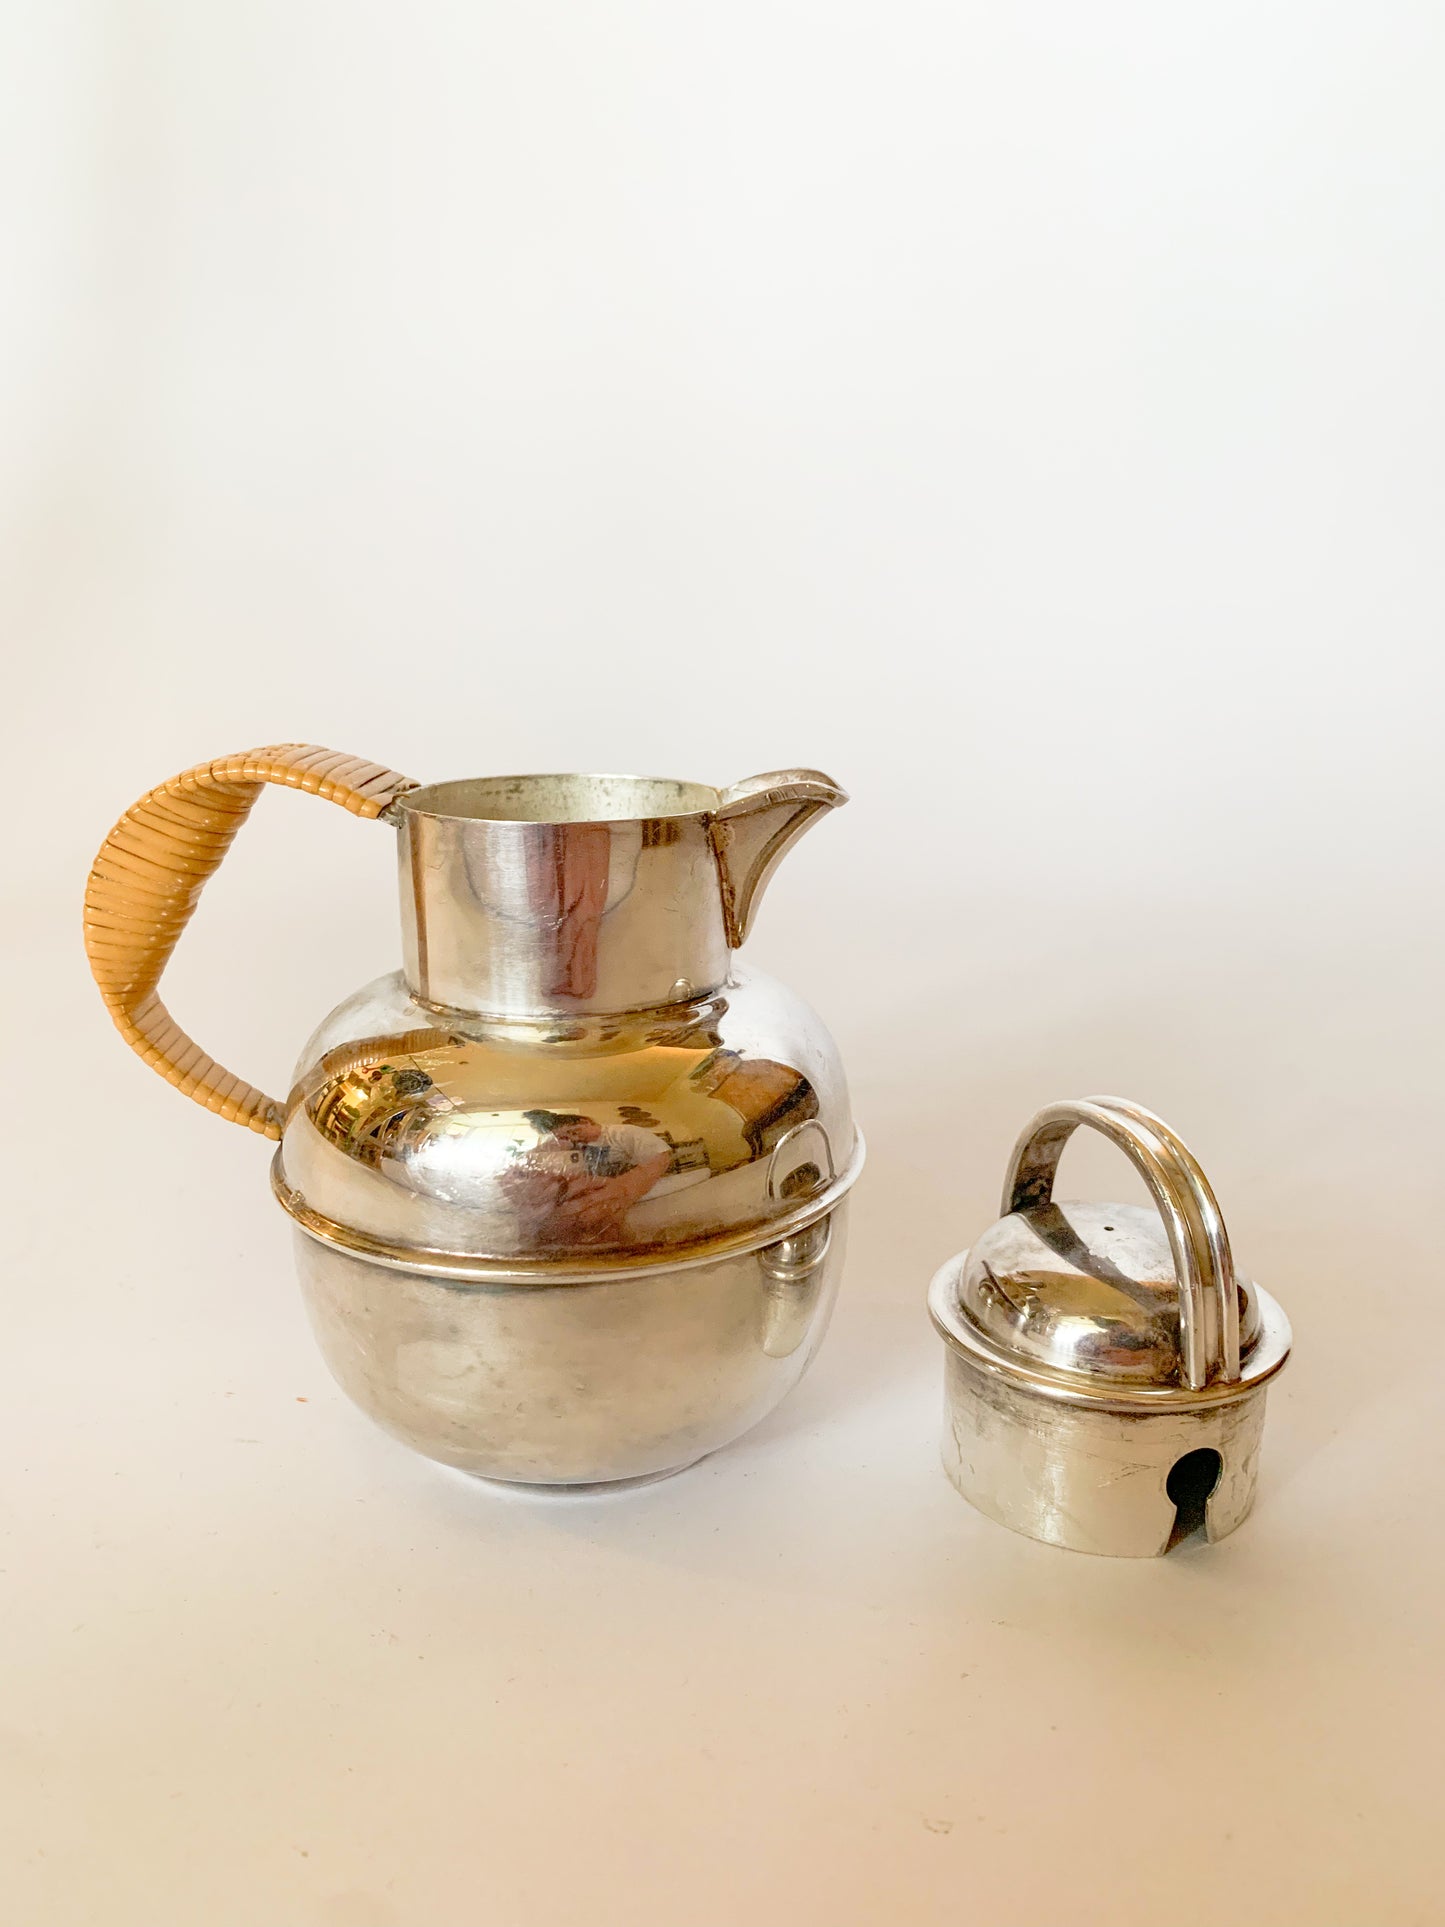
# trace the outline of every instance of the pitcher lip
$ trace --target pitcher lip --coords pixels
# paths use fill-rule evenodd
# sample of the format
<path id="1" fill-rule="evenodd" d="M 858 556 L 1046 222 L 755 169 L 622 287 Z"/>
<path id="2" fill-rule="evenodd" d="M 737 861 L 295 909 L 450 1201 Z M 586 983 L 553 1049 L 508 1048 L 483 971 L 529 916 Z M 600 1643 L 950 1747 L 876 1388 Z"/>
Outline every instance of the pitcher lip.
<path id="1" fill-rule="evenodd" d="M 526 826 L 601 823 L 623 824 L 704 816 L 718 809 L 722 794 L 716 787 L 686 780 L 622 774 L 571 772 L 542 772 L 448 780 L 411 789 L 397 798 L 392 814 L 399 818 L 403 811 L 453 821 Z"/>

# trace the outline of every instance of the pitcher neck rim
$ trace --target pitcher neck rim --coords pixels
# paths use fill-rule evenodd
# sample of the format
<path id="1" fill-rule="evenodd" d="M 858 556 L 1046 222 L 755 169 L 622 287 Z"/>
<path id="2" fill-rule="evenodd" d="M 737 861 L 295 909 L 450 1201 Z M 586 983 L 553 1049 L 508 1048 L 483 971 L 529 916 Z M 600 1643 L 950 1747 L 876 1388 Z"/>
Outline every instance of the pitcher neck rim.
<path id="1" fill-rule="evenodd" d="M 597 824 L 616 826 L 671 820 L 701 819 L 719 812 L 724 792 L 710 785 L 678 779 L 621 774 L 557 772 L 464 778 L 421 786 L 401 794 L 386 814 L 398 823 L 404 815 L 419 815 L 466 823 L 509 828 L 575 828 Z"/>

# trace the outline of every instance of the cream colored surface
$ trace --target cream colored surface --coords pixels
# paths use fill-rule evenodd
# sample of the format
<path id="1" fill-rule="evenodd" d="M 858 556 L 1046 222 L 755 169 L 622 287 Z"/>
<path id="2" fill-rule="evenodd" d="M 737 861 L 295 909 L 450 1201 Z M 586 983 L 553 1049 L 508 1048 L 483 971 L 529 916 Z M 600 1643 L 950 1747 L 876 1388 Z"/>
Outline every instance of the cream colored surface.
<path id="1" fill-rule="evenodd" d="M 1019 1927 L 1435 1927 L 1441 1916 L 1445 1404 L 1441 1397 L 1440 338 L 1440 31 L 1418 7 L 863 6 L 247 6 L 156 4 L 16 9 L 0 52 L 12 289 L 4 320 L 7 702 L 4 1378 L 0 1409 L 0 1854 L 6 1918 L 35 1927 Z M 835 1326 L 805 1384 L 756 1434 L 676 1480 L 609 1501 L 517 1502 L 431 1468 L 369 1428 L 326 1379 L 304 1321 L 260 1143 L 187 1105 L 124 1050 L 93 991 L 79 936 L 84 875 L 107 825 L 159 773 L 281 734 L 357 746 L 427 779 L 534 769 L 628 769 L 713 783 L 799 759 L 833 770 L 855 798 L 766 900 L 748 954 L 814 999 L 843 1044 L 870 1149 Z M 1290 1313 L 1297 1351 L 1271 1395 L 1258 1513 L 1224 1545 L 1159 1561 L 1097 1562 L 1010 1536 L 966 1508 L 937 1465 L 943 1355 L 922 1308 L 927 1277 L 995 1215 L 1008 1146 L 1042 1102 L 1100 1088 L 1142 1100 L 1185 1135 L 1216 1187 L 1242 1264 Z M 167 1002 L 208 1047 L 273 1090 L 334 998 L 397 961 L 391 837 L 271 791 L 213 882 L 167 973 Z M 1063 1192 L 1138 1197 L 1117 1157 L 1083 1144 L 1065 1154 Z"/>

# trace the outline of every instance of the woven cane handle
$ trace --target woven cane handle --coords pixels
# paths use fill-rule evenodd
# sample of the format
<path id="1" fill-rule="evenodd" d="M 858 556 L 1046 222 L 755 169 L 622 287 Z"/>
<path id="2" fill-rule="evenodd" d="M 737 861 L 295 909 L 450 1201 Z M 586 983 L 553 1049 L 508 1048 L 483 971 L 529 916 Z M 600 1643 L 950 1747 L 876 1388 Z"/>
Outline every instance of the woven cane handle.
<path id="1" fill-rule="evenodd" d="M 215 872 L 265 784 L 273 783 L 317 795 L 365 818 L 376 818 L 413 783 L 387 768 L 313 745 L 288 744 L 254 750 L 196 766 L 144 795 L 115 825 L 98 854 L 88 880 L 85 903 L 85 943 L 91 969 L 116 1026 L 134 1050 L 183 1093 L 226 1119 L 275 1139 L 281 1135 L 283 1105 L 220 1067 L 176 1025 L 157 994 L 158 983 L 209 877 Z"/>

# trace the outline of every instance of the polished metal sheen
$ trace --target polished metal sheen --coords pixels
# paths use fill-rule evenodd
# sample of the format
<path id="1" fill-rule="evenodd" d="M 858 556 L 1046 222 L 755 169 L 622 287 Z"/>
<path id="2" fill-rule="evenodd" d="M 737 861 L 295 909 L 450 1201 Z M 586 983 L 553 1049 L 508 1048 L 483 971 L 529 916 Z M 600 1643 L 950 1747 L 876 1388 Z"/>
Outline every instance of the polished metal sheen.
<path id="1" fill-rule="evenodd" d="M 296 1223 L 298 1264 L 314 1328 L 337 1380 L 373 1418 L 427 1456 L 489 1478 L 536 1484 L 589 1484 L 674 1472 L 746 1431 L 795 1384 L 822 1337 L 844 1260 L 846 1199 L 863 1159 L 835 1046 L 815 1012 L 781 984 L 732 964 L 764 882 L 793 840 L 845 794 L 819 773 L 789 770 L 720 792 L 699 785 L 626 777 L 538 776 L 451 783 L 406 792 L 386 814 L 399 830 L 405 970 L 362 988 L 325 1019 L 301 1054 L 272 1175 L 277 1197 Z"/>
<path id="2" fill-rule="evenodd" d="M 955 1486 L 982 1512 L 1017 1531 L 1070 1549 L 1123 1556 L 1162 1554 L 1196 1530 L 1219 1540 L 1241 1523 L 1254 1503 L 1267 1383 L 1288 1359 L 1290 1326 L 1276 1301 L 1235 1271 L 1222 1216 L 1205 1176 L 1181 1140 L 1157 1116 L 1115 1097 L 1052 1105 L 1033 1120 L 1016 1147 L 1004 1187 L 1003 1216 L 971 1248 L 938 1271 L 929 1293 L 930 1314 L 947 1347 L 944 1464 Z M 1064 1143 L 1080 1124 L 1099 1130 L 1130 1157 L 1145 1179 L 1157 1208 L 1056 1202 L 1052 1190 Z"/>

